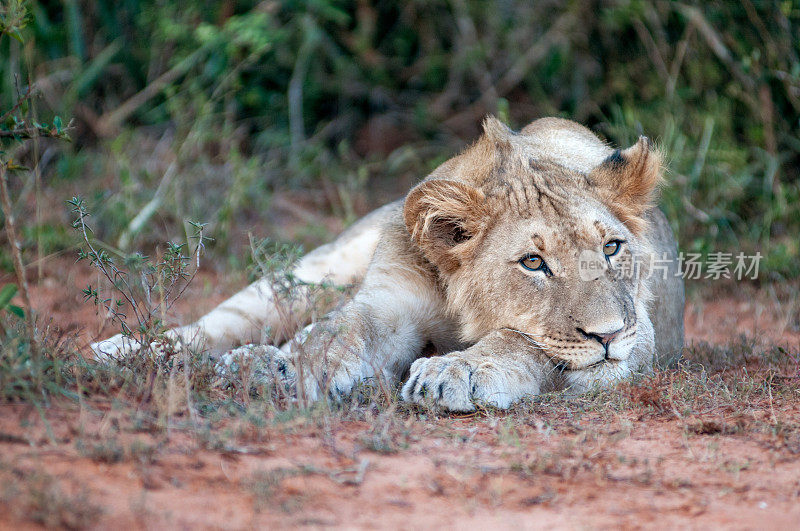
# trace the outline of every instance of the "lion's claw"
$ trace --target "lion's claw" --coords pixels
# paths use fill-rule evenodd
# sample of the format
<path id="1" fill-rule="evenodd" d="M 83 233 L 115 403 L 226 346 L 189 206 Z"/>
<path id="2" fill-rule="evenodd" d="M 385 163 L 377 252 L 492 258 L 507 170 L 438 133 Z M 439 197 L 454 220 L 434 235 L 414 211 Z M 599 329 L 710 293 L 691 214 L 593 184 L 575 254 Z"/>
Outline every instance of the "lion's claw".
<path id="1" fill-rule="evenodd" d="M 430 358 L 422 358 L 415 361 L 412 365 L 409 379 L 403 387 L 402 392 L 402 398 L 406 401 L 443 408 L 451 411 L 468 412 L 475 409 L 472 399 L 472 389 L 471 380 L 473 371 L 469 363 L 456 357 L 448 356 L 438 356 Z"/>
<path id="2" fill-rule="evenodd" d="M 402 398 L 406 401 L 456 412 L 469 412 L 476 410 L 476 404 L 484 404 L 500 408 L 507 408 L 524 393 L 515 387 L 509 372 L 500 369 L 495 362 L 470 360 L 457 354 L 418 359 L 412 365 L 409 378 L 402 390 Z"/>

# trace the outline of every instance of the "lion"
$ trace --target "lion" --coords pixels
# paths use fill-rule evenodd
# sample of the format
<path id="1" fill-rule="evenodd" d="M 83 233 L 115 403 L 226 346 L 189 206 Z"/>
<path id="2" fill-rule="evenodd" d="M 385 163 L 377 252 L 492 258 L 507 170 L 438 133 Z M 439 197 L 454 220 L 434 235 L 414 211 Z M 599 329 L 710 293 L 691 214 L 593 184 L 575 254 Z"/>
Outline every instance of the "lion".
<path id="1" fill-rule="evenodd" d="M 491 115 L 484 120 L 482 136 L 461 153 L 439 166 L 401 200 L 384 206 L 355 223 L 336 240 L 309 253 L 290 272 L 305 285 L 327 281 L 340 285 L 358 283 L 355 294 L 331 313 L 300 331 L 285 329 L 281 303 L 266 279 L 252 284 L 191 325 L 169 331 L 168 337 L 183 344 L 219 353 L 251 341 L 262 344 L 232 350 L 218 362 L 223 369 L 246 355 L 263 361 L 264 373 L 308 403 L 325 398 L 343 399 L 361 383 L 376 380 L 395 385 L 405 378 L 399 395 L 404 401 L 442 410 L 467 413 L 482 404 L 504 409 L 529 396 L 564 390 L 573 395 L 615 383 L 679 359 L 683 345 L 684 289 L 677 267 L 677 243 L 664 215 L 655 204 L 663 172 L 661 154 L 645 136 L 627 149 L 614 149 L 584 126 L 561 118 L 542 118 L 515 132 Z M 91 345 L 97 356 L 114 357 L 135 352 L 140 346 L 122 335 Z M 294 299 L 294 311 L 304 304 L 301 297 Z"/>

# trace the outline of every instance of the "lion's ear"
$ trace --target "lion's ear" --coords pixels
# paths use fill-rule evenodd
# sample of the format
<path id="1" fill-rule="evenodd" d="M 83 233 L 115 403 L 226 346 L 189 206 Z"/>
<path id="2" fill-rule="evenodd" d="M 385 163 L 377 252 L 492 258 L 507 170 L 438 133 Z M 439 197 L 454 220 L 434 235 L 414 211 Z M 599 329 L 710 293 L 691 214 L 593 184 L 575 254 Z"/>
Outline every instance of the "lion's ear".
<path id="1" fill-rule="evenodd" d="M 647 225 L 642 215 L 654 205 L 662 178 L 662 156 L 647 137 L 641 136 L 636 144 L 625 150 L 617 150 L 592 171 L 590 178 L 597 188 L 601 198 L 615 215 L 635 233 L 642 233 Z"/>
<path id="2" fill-rule="evenodd" d="M 404 214 L 405 224 L 412 238 L 431 262 L 445 272 L 450 272 L 456 269 L 467 255 L 472 252 L 477 236 L 481 233 L 488 219 L 488 213 L 484 194 L 480 190 L 459 182 L 447 180 L 432 180 L 421 183 L 412 190 L 405 199 Z"/>

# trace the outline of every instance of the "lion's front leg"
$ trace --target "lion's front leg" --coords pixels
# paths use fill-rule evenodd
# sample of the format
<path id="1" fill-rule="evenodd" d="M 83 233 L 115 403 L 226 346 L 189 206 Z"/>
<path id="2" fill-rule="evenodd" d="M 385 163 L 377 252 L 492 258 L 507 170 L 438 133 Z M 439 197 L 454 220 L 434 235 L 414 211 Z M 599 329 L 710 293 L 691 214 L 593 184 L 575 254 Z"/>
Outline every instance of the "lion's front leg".
<path id="1" fill-rule="evenodd" d="M 442 313 L 436 305 L 421 299 L 415 294 L 400 289 L 395 293 L 370 291 L 352 301 L 325 321 L 315 323 L 304 342 L 295 342 L 280 355 L 288 361 L 287 383 L 296 387 L 298 397 L 311 403 L 326 396 L 336 400 L 346 397 L 362 382 L 384 383 L 388 386 L 394 385 L 419 354 L 428 338 L 425 326 L 432 314 Z"/>
<path id="2" fill-rule="evenodd" d="M 407 401 L 457 412 L 473 411 L 477 402 L 504 409 L 524 397 L 541 393 L 554 366 L 540 350 L 522 337 L 510 331 L 498 331 L 487 336 L 470 348 L 445 355 L 418 359 L 412 365 L 409 378 L 402 390 L 402 398 Z"/>
<path id="3" fill-rule="evenodd" d="M 302 343 L 297 342 L 284 352 L 289 365 L 288 383 L 296 387 L 298 397 L 310 403 L 321 399 L 325 396 L 338 400 L 350 395 L 354 388 L 361 383 L 382 381 L 391 385 L 411 362 L 422 345 L 422 337 L 414 323 L 404 315 L 395 315 L 387 319 L 382 312 L 353 301 L 324 321 L 315 323 L 306 340 Z"/>
<path id="4" fill-rule="evenodd" d="M 305 341 L 294 341 L 287 353 L 298 397 L 312 402 L 326 396 L 338 399 L 349 395 L 359 383 L 367 381 L 382 381 L 389 385 L 394 384 L 418 356 L 427 341 L 441 339 L 443 330 L 451 331 L 454 327 L 446 311 L 442 293 L 435 286 L 435 275 L 411 246 L 405 229 L 399 225 L 387 227 L 361 287 L 352 300 L 325 320 L 314 324 Z"/>

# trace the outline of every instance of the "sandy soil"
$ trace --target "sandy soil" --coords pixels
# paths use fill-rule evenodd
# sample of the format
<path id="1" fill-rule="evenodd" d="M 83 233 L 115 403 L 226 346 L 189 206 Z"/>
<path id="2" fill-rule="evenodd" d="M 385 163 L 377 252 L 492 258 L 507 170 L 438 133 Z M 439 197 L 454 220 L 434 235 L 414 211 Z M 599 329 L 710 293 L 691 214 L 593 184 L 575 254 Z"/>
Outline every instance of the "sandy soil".
<path id="1" fill-rule="evenodd" d="M 736 529 L 793 528 L 800 523 L 800 393 L 781 398 L 751 405 L 746 412 L 728 406 L 687 419 L 678 412 L 639 410 L 581 412 L 541 408 L 529 415 L 427 418 L 419 415 L 375 413 L 367 420 L 332 417 L 276 419 L 261 426 L 254 422 L 224 420 L 202 433 L 187 427 L 187 421 L 171 423 L 167 430 L 136 422 L 108 401 L 60 402 L 42 413 L 29 405 L 0 405 L 0 505 L 0 528 L 71 527 L 122 528 L 259 528 L 263 527 L 454 528 L 694 528 L 723 527 Z M 723 344 L 742 333 L 798 351 L 800 337 L 792 310 L 773 299 L 735 291 L 724 296 L 694 297 L 686 308 L 687 341 Z M 34 290 L 35 302 L 61 330 L 78 334 L 82 343 L 104 330 L 103 320 L 78 292 L 91 277 L 79 267 L 57 267 Z M 203 274 L 188 291 L 180 309 L 185 318 L 197 317 L 236 289 L 235 283 L 219 285 L 212 274 Z M 789 427 L 783 431 L 738 429 L 759 424 Z"/>
<path id="2" fill-rule="evenodd" d="M 572 429 L 548 429 L 548 418 L 534 418 L 517 429 L 513 440 L 497 436 L 503 421 L 450 418 L 427 422 L 413 421 L 404 431 L 408 446 L 392 455 L 367 450 L 362 442 L 372 429 L 369 422 L 334 422 L 323 430 L 294 426 L 272 431 L 268 439 L 217 451 L 203 450 L 194 439 L 177 431 L 161 438 L 140 434 L 119 434 L 120 438 L 139 440 L 141 447 L 159 447 L 156 457 L 140 457 L 113 464 L 82 456 L 75 446 L 90 444 L 92 430 L 104 430 L 102 419 L 83 423 L 85 435 L 71 433 L 68 427 L 78 425 L 77 413 L 61 410 L 48 412 L 58 443 L 48 443 L 36 413 L 21 407 L 4 406 L 0 415 L 3 461 L 11 473 L 23 478 L 44 470 L 67 494 L 83 492 L 100 511 L 94 518 L 98 527 L 244 528 L 274 526 L 345 526 L 395 528 L 490 526 L 533 528 L 675 527 L 792 528 L 800 519 L 800 462 L 792 452 L 771 447 L 768 440 L 713 434 L 688 437 L 681 421 L 620 418 L 610 427 L 600 419 L 587 419 Z M 26 518 L 11 507 L 4 514 L 8 524 Z M 775 412 L 798 420 L 798 410 Z"/>

